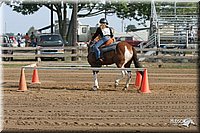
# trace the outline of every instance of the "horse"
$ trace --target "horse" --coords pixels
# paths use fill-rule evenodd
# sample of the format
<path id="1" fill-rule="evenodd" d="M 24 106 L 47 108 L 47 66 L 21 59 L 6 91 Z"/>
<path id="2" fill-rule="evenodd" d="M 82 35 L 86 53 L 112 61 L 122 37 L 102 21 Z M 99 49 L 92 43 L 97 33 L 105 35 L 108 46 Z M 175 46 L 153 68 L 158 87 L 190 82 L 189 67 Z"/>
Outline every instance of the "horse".
<path id="1" fill-rule="evenodd" d="M 128 43 L 124 41 L 119 41 L 121 42 L 115 42 L 103 48 L 99 48 L 101 49 L 101 53 L 104 59 L 102 63 L 100 64 L 97 63 L 96 60 L 95 54 L 92 49 L 92 46 L 95 44 L 88 44 L 88 51 L 87 60 L 91 67 L 102 67 L 102 65 L 108 65 L 117 64 L 115 65 L 119 68 L 130 68 L 130 67 L 133 61 L 134 62 L 135 68 L 142 68 L 142 67 L 137 57 L 137 53 L 134 47 Z M 121 75 L 118 79 L 115 80 L 115 89 L 119 84 L 120 80 L 121 80 L 127 75 L 128 79 L 127 77 L 126 83 L 123 89 L 123 90 L 127 90 L 128 89 L 131 78 L 131 71 L 129 71 L 123 70 Z M 99 89 L 99 87 L 97 79 L 97 75 L 99 71 L 93 71 L 94 81 L 93 91 Z M 143 72 L 139 72 L 142 74 L 143 76 Z M 104 50 L 105 49 L 107 50 Z"/>

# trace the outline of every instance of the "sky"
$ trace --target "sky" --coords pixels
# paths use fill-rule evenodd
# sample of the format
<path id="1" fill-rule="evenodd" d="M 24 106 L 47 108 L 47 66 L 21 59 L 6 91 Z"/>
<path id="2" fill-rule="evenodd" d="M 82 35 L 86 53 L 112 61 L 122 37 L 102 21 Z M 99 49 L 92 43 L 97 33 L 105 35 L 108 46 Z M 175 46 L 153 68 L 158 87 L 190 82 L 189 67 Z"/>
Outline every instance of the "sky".
<path id="1" fill-rule="evenodd" d="M 3 14 L 3 8 L 0 4 L 0 19 L 1 17 L 0 22 L 0 26 L 1 24 L 0 29 L 0 35 L 1 35 L 3 31 L 2 27 L 3 29 L 2 24 L 3 26 L 3 20 L 2 22 L 3 18 L 2 20 L 3 16 L 2 18 Z"/>
<path id="2" fill-rule="evenodd" d="M 5 33 L 16 33 L 14 34 L 20 33 L 25 34 L 28 30 L 29 28 L 33 26 L 34 27 L 37 29 L 42 28 L 46 26 L 50 25 L 50 10 L 45 7 L 43 7 L 33 14 L 31 15 L 23 15 L 14 11 L 8 6 L 3 4 L 1 7 L 2 8 L 3 8 L 2 18 L 3 18 L 1 23 L 2 27 L 2 31 Z M 122 20 L 115 15 L 111 16 L 107 16 L 107 19 L 109 23 L 109 26 L 113 27 L 117 32 L 121 32 L 122 30 Z M 100 18 L 104 17 L 103 13 L 102 15 L 91 17 L 82 18 L 78 19 L 82 24 L 87 24 L 91 26 L 95 26 L 99 21 Z M 126 18 L 123 22 L 123 27 L 128 25 L 131 24 L 138 26 L 135 20 L 131 21 L 130 21 L 127 19 Z M 57 16 L 54 12 L 54 20 L 58 19 L 57 18 Z M 68 13 L 68 16 L 70 16 L 70 10 Z"/>
<path id="3" fill-rule="evenodd" d="M 11 10 L 13 9 L 8 6 L 3 4 L 2 5 L 0 8 L 2 8 L 3 13 L 2 14 L 1 24 L 0 31 L 8 33 L 16 33 L 14 34 L 20 33 L 25 34 L 29 29 L 29 28 L 33 26 L 34 27 L 37 29 L 43 28 L 44 27 L 50 25 L 50 10 L 45 7 L 43 7 L 38 11 L 31 15 L 26 15 L 26 16 Z M 131 24 L 137 26 L 135 27 L 140 28 L 144 26 L 139 26 L 135 20 L 129 21 L 131 20 L 126 19 L 123 21 L 123 25 L 122 27 L 122 20 L 115 15 L 111 16 L 107 16 L 107 19 L 109 23 L 109 26 L 113 27 L 117 32 L 121 32 L 123 27 Z M 97 26 L 96 25 L 100 19 L 100 18 L 104 17 L 104 14 L 101 15 L 92 17 L 89 17 L 78 19 L 82 24 L 93 26 Z M 54 12 L 54 20 L 57 20 L 57 16 Z M 178 1 L 183 1 L 187 2 L 189 0 L 175 0 Z M 71 11 L 69 11 L 68 14 L 69 17 L 70 15 Z M 198 1 L 196 0 L 190 0 L 190 2 L 193 1 Z M 146 0 L 149 1 L 150 3 L 150 0 Z M 155 0 L 158 1 L 160 0 Z M 104 0 L 100 0 L 102 1 Z M 169 0 L 171 1 L 173 0 Z"/>

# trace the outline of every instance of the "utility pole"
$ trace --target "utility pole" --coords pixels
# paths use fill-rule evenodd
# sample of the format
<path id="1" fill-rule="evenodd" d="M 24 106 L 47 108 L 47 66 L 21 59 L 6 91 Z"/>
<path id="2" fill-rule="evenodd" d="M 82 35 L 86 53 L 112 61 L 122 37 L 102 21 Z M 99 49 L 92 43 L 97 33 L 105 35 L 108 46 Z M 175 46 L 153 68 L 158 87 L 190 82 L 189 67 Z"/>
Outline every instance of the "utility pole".
<path id="1" fill-rule="evenodd" d="M 105 14 L 104 18 L 106 19 L 107 17 L 107 13 L 106 9 L 107 11 L 106 6 L 106 0 L 102 0 L 102 2 L 104 5 L 104 11 L 105 9 L 104 16 Z"/>
<path id="2" fill-rule="evenodd" d="M 122 21 L 121 32 L 124 32 L 124 18 L 122 18 L 122 19 L 121 23 Z"/>
<path id="3" fill-rule="evenodd" d="M 6 35 L 6 22 L 5 23 L 5 30 L 4 28 L 5 31 L 4 31 Z"/>
<path id="4" fill-rule="evenodd" d="M 106 9 L 107 11 L 106 5 L 106 1 L 104 6 L 105 8 L 105 20 L 107 17 L 107 13 Z"/>
<path id="5" fill-rule="evenodd" d="M 105 7 L 105 20 L 107 17 L 107 13 L 106 9 L 107 11 L 106 4 L 106 0 L 104 5 Z"/>
<path id="6" fill-rule="evenodd" d="M 51 33 L 53 33 L 53 4 L 51 4 Z"/>

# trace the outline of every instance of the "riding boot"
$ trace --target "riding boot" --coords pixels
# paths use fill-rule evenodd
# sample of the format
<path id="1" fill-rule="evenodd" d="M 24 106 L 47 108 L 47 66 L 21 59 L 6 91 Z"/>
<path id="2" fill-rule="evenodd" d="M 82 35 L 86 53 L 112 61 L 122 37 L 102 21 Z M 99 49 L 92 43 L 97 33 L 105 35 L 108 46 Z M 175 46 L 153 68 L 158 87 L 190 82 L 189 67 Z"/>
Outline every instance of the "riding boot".
<path id="1" fill-rule="evenodd" d="M 101 59 L 103 63 L 104 58 L 102 52 L 100 55 L 100 61 Z"/>

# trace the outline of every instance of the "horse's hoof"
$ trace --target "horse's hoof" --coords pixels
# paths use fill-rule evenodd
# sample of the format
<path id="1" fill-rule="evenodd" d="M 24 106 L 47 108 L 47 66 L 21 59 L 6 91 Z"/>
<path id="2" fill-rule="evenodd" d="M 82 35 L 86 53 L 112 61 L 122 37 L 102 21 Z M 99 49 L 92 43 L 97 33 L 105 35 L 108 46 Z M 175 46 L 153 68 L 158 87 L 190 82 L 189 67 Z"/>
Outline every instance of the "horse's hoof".
<path id="1" fill-rule="evenodd" d="M 94 86 L 93 85 L 93 89 L 92 87 L 93 91 L 98 91 L 96 90 L 100 87 Z"/>
<path id="2" fill-rule="evenodd" d="M 118 85 L 116 84 L 114 86 L 116 89 Z"/>
<path id="3" fill-rule="evenodd" d="M 127 89 L 127 87 L 125 87 L 121 90 L 126 91 Z"/>
<path id="4" fill-rule="evenodd" d="M 114 87 L 115 85 L 115 88 L 120 84 L 117 82 L 116 81 Z"/>

